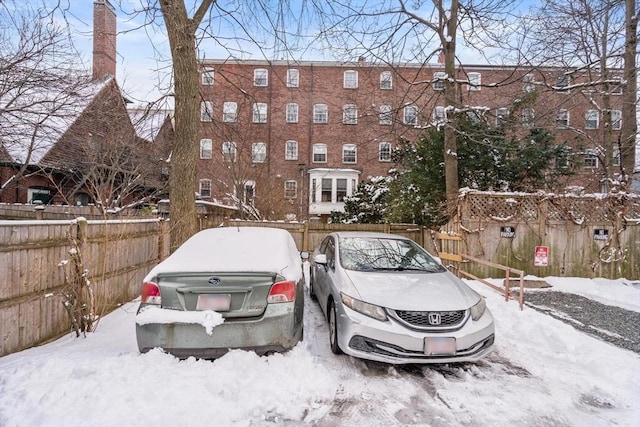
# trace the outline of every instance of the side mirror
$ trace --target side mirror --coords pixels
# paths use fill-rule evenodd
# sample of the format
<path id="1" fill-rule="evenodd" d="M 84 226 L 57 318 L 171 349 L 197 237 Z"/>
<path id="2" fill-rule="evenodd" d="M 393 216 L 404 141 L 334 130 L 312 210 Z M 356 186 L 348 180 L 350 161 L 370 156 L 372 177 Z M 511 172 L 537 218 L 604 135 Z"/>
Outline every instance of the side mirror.
<path id="1" fill-rule="evenodd" d="M 305 251 L 304 251 L 300 253 L 301 259 L 305 261 L 309 259 L 309 252 Z"/>
<path id="2" fill-rule="evenodd" d="M 314 260 L 313 260 L 316 264 L 327 265 L 327 259 L 325 254 L 319 254 L 314 256 Z"/>
<path id="3" fill-rule="evenodd" d="M 434 256 L 432 257 L 441 265 L 443 265 L 442 259 L 440 257 Z"/>

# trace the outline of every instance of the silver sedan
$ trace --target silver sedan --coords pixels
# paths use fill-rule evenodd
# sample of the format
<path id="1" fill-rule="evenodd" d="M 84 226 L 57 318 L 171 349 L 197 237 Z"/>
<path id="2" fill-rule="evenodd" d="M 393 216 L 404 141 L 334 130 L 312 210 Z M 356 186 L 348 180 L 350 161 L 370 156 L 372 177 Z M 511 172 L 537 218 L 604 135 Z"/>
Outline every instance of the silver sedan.
<path id="1" fill-rule="evenodd" d="M 331 351 L 337 354 L 345 353 L 355 357 L 394 364 L 415 363 L 442 363 L 475 361 L 490 353 L 494 344 L 494 319 L 486 307 L 484 298 L 450 272 L 412 240 L 398 235 L 363 232 L 336 232 L 328 235 L 314 252 L 310 281 L 310 292 L 312 299 L 316 299 L 328 320 Z"/>

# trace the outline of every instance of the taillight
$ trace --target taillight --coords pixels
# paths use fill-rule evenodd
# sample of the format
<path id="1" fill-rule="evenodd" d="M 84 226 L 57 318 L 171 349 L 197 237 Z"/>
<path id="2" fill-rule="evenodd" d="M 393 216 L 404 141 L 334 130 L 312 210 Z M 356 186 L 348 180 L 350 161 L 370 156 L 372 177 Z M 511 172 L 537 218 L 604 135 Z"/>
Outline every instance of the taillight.
<path id="1" fill-rule="evenodd" d="M 141 296 L 141 302 L 145 304 L 153 304 L 160 305 L 161 301 L 160 288 L 156 283 L 152 282 L 145 282 L 143 284 Z"/>
<path id="2" fill-rule="evenodd" d="M 268 303 L 274 303 L 289 302 L 294 301 L 296 293 L 296 283 L 292 281 L 281 281 L 283 282 L 278 282 L 272 285 L 267 300 Z"/>

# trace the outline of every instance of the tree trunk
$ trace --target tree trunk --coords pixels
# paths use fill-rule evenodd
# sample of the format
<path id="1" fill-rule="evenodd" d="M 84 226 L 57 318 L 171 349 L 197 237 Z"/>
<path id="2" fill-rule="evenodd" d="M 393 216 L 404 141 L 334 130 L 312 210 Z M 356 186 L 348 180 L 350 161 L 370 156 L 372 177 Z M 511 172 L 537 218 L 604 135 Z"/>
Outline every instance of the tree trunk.
<path id="1" fill-rule="evenodd" d="M 458 1 L 454 0 L 451 3 L 450 16 L 447 25 L 447 36 L 443 43 L 443 49 L 445 65 L 445 73 L 447 77 L 445 84 L 445 101 L 448 114 L 453 115 L 453 110 L 457 105 L 457 90 L 458 86 L 456 80 L 455 64 L 456 56 L 456 41 L 457 23 Z M 449 215 L 454 215 L 457 204 L 459 186 L 458 179 L 458 165 L 456 135 L 454 127 L 449 123 L 444 130 L 444 161 L 447 208 Z"/>
<path id="2" fill-rule="evenodd" d="M 636 61 L 638 18 L 635 7 L 635 0 L 626 0 L 626 37 L 624 55 L 624 79 L 627 83 L 623 87 L 622 123 L 620 147 L 622 173 L 630 184 L 635 165 L 635 151 L 637 127 L 636 105 L 637 101 L 637 74 Z"/>

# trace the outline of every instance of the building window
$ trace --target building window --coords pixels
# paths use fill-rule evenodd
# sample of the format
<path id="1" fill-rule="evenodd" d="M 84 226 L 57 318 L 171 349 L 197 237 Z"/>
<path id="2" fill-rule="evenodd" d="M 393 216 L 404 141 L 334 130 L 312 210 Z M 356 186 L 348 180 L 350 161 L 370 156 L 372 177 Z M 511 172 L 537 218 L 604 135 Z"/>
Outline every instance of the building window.
<path id="1" fill-rule="evenodd" d="M 311 203 L 316 203 L 316 196 L 317 182 L 316 178 L 313 178 L 312 181 L 311 201 Z"/>
<path id="2" fill-rule="evenodd" d="M 622 121 L 622 114 L 621 110 L 611 110 L 611 119 L 612 129 L 616 130 L 620 130 L 621 129 Z"/>
<path id="3" fill-rule="evenodd" d="M 313 147 L 313 162 L 316 163 L 326 163 L 327 161 L 327 145 L 325 144 L 314 144 Z"/>
<path id="4" fill-rule="evenodd" d="M 355 144 L 345 144 L 344 143 L 342 153 L 343 151 L 343 163 L 356 163 L 357 161 L 357 154 L 356 156 L 357 149 Z"/>
<path id="5" fill-rule="evenodd" d="M 571 152 L 570 148 L 566 147 L 568 148 L 563 149 L 558 155 L 555 160 L 556 167 L 561 169 L 565 169 L 569 167 L 570 163 L 569 159 L 570 159 Z"/>
<path id="6" fill-rule="evenodd" d="M 522 114 L 522 122 L 523 126 L 528 127 L 532 127 L 534 124 L 535 116 L 534 109 L 530 109 L 526 108 L 528 109 L 523 109 Z"/>
<path id="7" fill-rule="evenodd" d="M 204 122 L 212 122 L 213 118 L 213 102 L 209 101 L 203 101 L 205 102 L 201 102 L 201 121 Z"/>
<path id="8" fill-rule="evenodd" d="M 294 103 L 288 103 L 286 106 L 286 122 L 289 123 L 298 123 L 298 104 Z"/>
<path id="9" fill-rule="evenodd" d="M 256 186 L 255 181 L 246 181 L 244 185 L 244 201 L 247 203 L 253 203 L 256 193 Z"/>
<path id="10" fill-rule="evenodd" d="M 583 164 L 585 168 L 598 168 L 599 163 L 597 154 L 595 150 L 592 150 L 588 149 L 583 155 Z"/>
<path id="11" fill-rule="evenodd" d="M 620 150 L 619 146 L 614 146 L 613 149 L 612 159 L 613 161 L 613 166 L 619 167 L 621 164 L 621 159 Z"/>
<path id="12" fill-rule="evenodd" d="M 523 76 L 523 90 L 528 93 L 533 92 L 535 89 L 535 80 L 534 76 L 530 73 L 529 73 Z"/>
<path id="13" fill-rule="evenodd" d="M 267 121 L 267 104 L 265 103 L 254 103 L 253 106 L 253 123 L 266 123 Z"/>
<path id="14" fill-rule="evenodd" d="M 556 90 L 568 93 L 569 91 L 569 87 L 571 83 L 571 77 L 568 75 L 565 74 L 558 76 L 556 80 L 556 84 L 555 88 Z"/>
<path id="15" fill-rule="evenodd" d="M 382 162 L 390 162 L 391 160 L 391 143 L 389 142 L 383 142 L 379 143 L 379 161 Z"/>
<path id="16" fill-rule="evenodd" d="M 509 109 L 507 108 L 498 108 L 496 111 L 496 125 L 499 126 L 505 125 L 507 123 L 509 115 Z"/>
<path id="17" fill-rule="evenodd" d="M 223 122 L 236 122 L 237 120 L 237 103 L 235 102 L 224 102 L 223 105 Z"/>
<path id="18" fill-rule="evenodd" d="M 201 139 L 200 142 L 200 159 L 212 159 L 212 140 L 210 139 Z"/>
<path id="19" fill-rule="evenodd" d="M 441 106 L 436 106 L 433 111 L 433 119 L 436 121 L 444 121 L 446 118 L 446 114 L 445 107 Z"/>
<path id="20" fill-rule="evenodd" d="M 235 142 L 223 142 L 222 145 L 223 160 L 226 162 L 235 162 L 236 160 L 237 151 L 237 147 Z"/>
<path id="21" fill-rule="evenodd" d="M 380 73 L 380 89 L 388 90 L 392 89 L 392 75 L 391 71 L 384 71 Z"/>
<path id="22" fill-rule="evenodd" d="M 287 87 L 299 87 L 299 70 L 297 69 L 288 69 L 287 72 L 287 78 L 286 83 Z"/>
<path id="23" fill-rule="evenodd" d="M 380 108 L 379 119 L 379 123 L 382 125 L 391 125 L 392 123 L 392 109 L 390 105 L 381 105 Z"/>
<path id="24" fill-rule="evenodd" d="M 254 86 L 259 87 L 264 87 L 268 86 L 268 70 L 264 69 L 255 69 L 254 72 Z"/>
<path id="25" fill-rule="evenodd" d="M 564 128 L 568 127 L 570 122 L 569 121 L 570 116 L 569 115 L 569 111 L 565 109 L 561 109 L 557 111 L 556 116 L 556 127 L 560 128 Z"/>
<path id="26" fill-rule="evenodd" d="M 266 160 L 267 151 L 266 150 L 266 143 L 260 142 L 256 143 L 252 143 L 252 162 L 255 163 L 264 163 Z"/>
<path id="27" fill-rule="evenodd" d="M 211 196 L 211 180 L 209 179 L 203 179 L 199 180 L 199 194 L 201 198 L 210 198 Z"/>
<path id="28" fill-rule="evenodd" d="M 343 87 L 347 89 L 353 89 L 358 87 L 358 72 L 354 70 L 347 70 L 345 71 L 344 72 L 344 76 Z"/>
<path id="29" fill-rule="evenodd" d="M 418 111 L 416 106 L 405 106 L 404 108 L 403 123 L 407 125 L 417 126 L 418 122 Z"/>
<path id="30" fill-rule="evenodd" d="M 611 80 L 615 81 L 609 85 L 611 89 L 610 92 L 611 94 L 615 94 L 617 95 L 622 94 L 623 88 L 622 78 L 620 77 L 615 77 Z"/>
<path id="31" fill-rule="evenodd" d="M 445 86 L 446 73 L 442 72 L 435 72 L 433 76 L 433 89 L 436 90 L 444 90 Z"/>
<path id="32" fill-rule="evenodd" d="M 357 109 L 356 105 L 352 104 L 347 104 L 343 106 L 343 123 L 346 124 L 357 124 Z"/>
<path id="33" fill-rule="evenodd" d="M 481 89 L 481 73 L 475 72 L 472 72 L 468 73 L 468 90 L 471 91 L 480 91 Z"/>
<path id="34" fill-rule="evenodd" d="M 326 104 L 315 104 L 314 107 L 314 117 L 313 119 L 315 124 L 321 124 L 328 123 L 328 108 Z"/>
<path id="35" fill-rule="evenodd" d="M 285 144 L 285 160 L 297 160 L 298 158 L 298 142 L 294 140 L 288 140 Z"/>
<path id="36" fill-rule="evenodd" d="M 211 67 L 203 67 L 201 75 L 201 81 L 202 85 L 213 85 L 214 83 L 214 69 Z"/>
<path id="37" fill-rule="evenodd" d="M 338 178 L 337 180 L 336 178 L 336 201 L 340 203 L 344 201 L 344 199 L 347 195 L 347 179 Z"/>
<path id="38" fill-rule="evenodd" d="M 585 114 L 585 129 L 588 129 L 592 130 L 594 129 L 598 129 L 599 125 L 599 114 L 598 110 L 588 110 Z"/>
<path id="39" fill-rule="evenodd" d="M 297 196 L 297 181 L 293 180 L 286 180 L 284 184 L 284 197 L 288 199 L 295 199 Z"/>
<path id="40" fill-rule="evenodd" d="M 321 202 L 332 202 L 332 179 L 330 178 L 323 178 L 321 181 Z"/>

